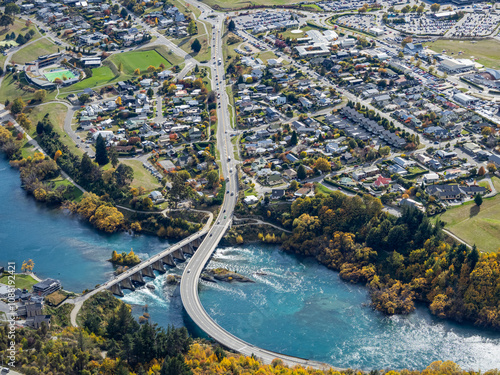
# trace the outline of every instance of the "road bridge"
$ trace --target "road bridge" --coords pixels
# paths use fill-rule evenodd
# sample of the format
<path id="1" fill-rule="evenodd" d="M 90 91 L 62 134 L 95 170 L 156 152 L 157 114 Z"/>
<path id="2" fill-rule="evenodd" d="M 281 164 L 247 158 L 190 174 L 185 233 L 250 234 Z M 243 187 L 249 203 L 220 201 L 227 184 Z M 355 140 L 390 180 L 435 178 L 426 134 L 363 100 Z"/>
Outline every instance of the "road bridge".
<path id="1" fill-rule="evenodd" d="M 212 35 L 209 39 L 212 53 L 211 63 L 212 75 L 212 85 L 218 93 L 218 106 L 217 111 L 218 123 L 216 139 L 220 157 L 221 172 L 226 180 L 226 193 L 215 224 L 211 228 L 198 249 L 192 256 L 182 275 L 180 287 L 181 297 L 184 308 L 194 323 L 208 335 L 227 348 L 247 356 L 254 355 L 266 363 L 271 363 L 273 359 L 278 358 L 288 365 L 292 366 L 296 365 L 309 366 L 320 369 L 326 369 L 332 367 L 326 364 L 286 355 L 263 349 L 248 343 L 235 336 L 221 327 L 207 314 L 200 301 L 198 293 L 199 277 L 219 243 L 231 225 L 238 194 L 238 179 L 237 164 L 234 158 L 234 151 L 230 135 L 232 131 L 228 110 L 229 102 L 226 90 L 224 60 L 222 49 L 222 38 L 224 15 L 219 13 L 214 17 L 207 17 L 212 14 L 212 9 L 205 4 L 192 0 L 185 1 L 199 8 L 202 13 L 199 18 L 207 21 L 213 24 Z"/>
<path id="2" fill-rule="evenodd" d="M 72 325 L 77 327 L 76 318 L 78 313 L 85 300 L 102 291 L 109 290 L 114 294 L 118 296 L 123 296 L 123 289 L 135 290 L 135 286 L 145 284 L 144 277 L 155 278 L 154 270 L 163 273 L 167 272 L 164 265 L 175 267 L 175 259 L 182 260 L 186 260 L 185 254 L 194 254 L 196 249 L 201 245 L 202 241 L 209 231 L 211 225 L 213 220 L 213 214 L 210 213 L 207 222 L 201 230 L 189 236 L 148 259 L 143 261 L 135 266 L 128 269 L 122 273 L 100 285 L 98 287 L 82 296 L 66 300 L 65 303 L 73 303 L 75 306 L 72 311 L 70 316 Z"/>

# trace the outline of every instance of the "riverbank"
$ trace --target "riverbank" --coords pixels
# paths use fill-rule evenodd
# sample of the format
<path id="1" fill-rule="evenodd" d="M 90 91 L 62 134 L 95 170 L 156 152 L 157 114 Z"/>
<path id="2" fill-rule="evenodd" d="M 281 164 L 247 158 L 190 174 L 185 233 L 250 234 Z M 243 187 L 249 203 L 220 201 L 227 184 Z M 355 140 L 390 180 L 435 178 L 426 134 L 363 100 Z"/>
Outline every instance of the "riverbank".
<path id="1" fill-rule="evenodd" d="M 153 236 L 143 235 L 134 235 L 124 232 L 108 234 L 97 231 L 89 224 L 62 210 L 37 202 L 20 187 L 18 171 L 11 168 L 7 160 L 0 156 L 0 221 L 1 261 L 5 263 L 12 261 L 16 263 L 16 270 L 21 270 L 22 262 L 31 258 L 35 263 L 34 271 L 39 279 L 52 278 L 59 279 L 66 290 L 80 292 L 86 289 L 93 289 L 96 284 L 102 283 L 113 276 L 114 268 L 107 260 L 113 251 L 128 253 L 132 247 L 140 259 L 145 259 L 170 245 L 170 241 Z"/>

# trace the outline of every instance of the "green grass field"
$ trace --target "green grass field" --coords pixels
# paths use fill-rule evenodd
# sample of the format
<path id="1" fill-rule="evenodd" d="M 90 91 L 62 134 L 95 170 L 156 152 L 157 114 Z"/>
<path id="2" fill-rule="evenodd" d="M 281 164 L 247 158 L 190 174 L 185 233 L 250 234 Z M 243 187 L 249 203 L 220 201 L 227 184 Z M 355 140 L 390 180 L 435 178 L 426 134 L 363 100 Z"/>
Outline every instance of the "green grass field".
<path id="1" fill-rule="evenodd" d="M 479 209 L 472 200 L 462 205 L 449 208 L 446 212 L 440 215 L 440 219 L 447 223 L 444 229 L 447 229 L 471 245 L 475 244 L 481 251 L 492 252 L 499 250 L 500 246 L 500 193 L 494 197 L 484 199 L 483 203 Z"/>
<path id="2" fill-rule="evenodd" d="M 58 51 L 58 47 L 54 43 L 47 39 L 41 39 L 36 42 L 21 49 L 14 54 L 11 59 L 11 62 L 14 62 L 18 64 L 23 64 L 35 60 L 39 56 L 54 53 Z"/>
<path id="3" fill-rule="evenodd" d="M 31 288 L 34 284 L 38 283 L 32 276 L 28 275 L 20 274 L 16 274 L 15 277 L 15 286 L 16 288 L 25 289 L 31 289 Z M 9 281 L 8 276 L 9 275 L 5 274 L 0 278 L 0 283 L 7 285 Z"/>
<path id="4" fill-rule="evenodd" d="M 4 46 L 9 45 L 12 47 L 18 46 L 18 43 L 13 40 L 2 40 L 4 41 L 0 41 L 0 46 Z"/>
<path id="5" fill-rule="evenodd" d="M 265 52 L 261 52 L 255 55 L 254 54 L 255 58 L 260 58 L 265 64 L 270 59 L 278 59 L 278 58 L 273 51 L 267 51 Z"/>
<path id="6" fill-rule="evenodd" d="M 497 69 L 500 68 L 500 42 L 493 39 L 481 40 L 476 42 L 470 41 L 465 41 L 447 40 L 443 39 L 430 43 L 426 43 L 423 45 L 427 46 L 434 51 L 441 53 L 443 49 L 446 50 L 446 55 L 451 56 L 465 58 L 471 58 L 471 56 L 477 59 L 477 62 L 491 68 Z M 457 55 L 460 51 L 464 52 L 461 55 Z M 453 51 L 454 55 L 450 55 Z"/>
<path id="7" fill-rule="evenodd" d="M 46 104 L 37 106 L 32 109 L 28 116 L 32 123 L 32 128 L 30 132 L 31 136 L 36 139 L 36 124 L 43 119 L 43 117 L 49 112 L 49 118 L 53 126 L 54 131 L 60 135 L 61 142 L 68 146 L 71 151 L 72 152 L 77 155 L 82 155 L 83 153 L 81 149 L 77 148 L 75 144 L 69 136 L 67 136 L 64 130 L 64 123 L 67 112 L 67 107 L 61 104 L 55 103 Z"/>
<path id="8" fill-rule="evenodd" d="M 64 88 L 60 90 L 61 93 L 65 93 L 77 91 L 80 91 L 86 88 L 96 88 L 96 87 L 114 83 L 120 80 L 121 76 L 115 76 L 112 71 L 108 66 L 103 66 L 96 68 L 92 69 L 92 77 L 87 78 L 75 84 Z"/>
<path id="9" fill-rule="evenodd" d="M 13 78 L 13 74 L 10 73 L 4 76 L 0 90 L 0 101 L 3 103 L 7 99 L 12 100 L 21 97 L 26 102 L 34 97 L 34 92 L 25 91 L 20 89 Z M 47 96 L 46 101 L 51 100 L 55 98 L 56 93 L 53 89 L 53 91 L 48 92 Z M 22 77 L 21 81 L 24 85 L 28 85 L 27 81 Z M 25 72 L 20 72 L 19 76 L 23 76 Z"/>
<path id="10" fill-rule="evenodd" d="M 60 186 L 66 186 L 71 187 L 65 192 L 64 196 L 64 200 L 65 199 L 73 201 L 79 201 L 83 195 L 83 193 L 80 189 L 76 188 L 73 184 L 66 179 L 60 176 L 55 179 L 49 181 L 49 183 L 54 185 L 53 186 L 56 188 Z"/>
<path id="11" fill-rule="evenodd" d="M 66 79 L 70 79 L 75 78 L 75 77 L 74 73 L 69 70 L 55 70 L 57 71 L 48 72 L 44 74 L 44 75 L 48 81 L 53 82 L 58 78 L 64 81 L 64 76 Z"/>
<path id="12" fill-rule="evenodd" d="M 122 73 L 128 75 L 133 75 L 135 70 L 138 68 L 142 71 L 146 71 L 149 66 L 152 65 L 155 67 L 159 67 L 159 65 L 163 63 L 167 69 L 171 64 L 155 50 L 149 50 L 147 51 L 133 51 L 122 53 L 116 53 L 109 57 L 109 60 L 118 68 L 121 62 L 123 68 Z"/>
<path id="13" fill-rule="evenodd" d="M 34 36 L 33 36 L 32 40 L 35 40 L 41 37 L 40 33 L 37 30 L 34 25 L 29 26 L 31 27 L 26 27 L 26 21 L 17 19 L 15 19 L 14 24 L 15 25 L 11 25 L 7 28 L 0 28 L 0 40 L 4 41 L 6 34 L 11 34 L 13 31 L 17 36 L 19 33 L 26 34 L 30 30 L 34 30 L 35 32 Z M 7 57 L 0 53 L 0 66 L 3 68 L 4 63 Z M 13 40 L 8 42 L 14 43 L 17 45 Z"/>
<path id="14" fill-rule="evenodd" d="M 126 165 L 130 166 L 134 171 L 134 179 L 130 185 L 137 188 L 141 186 L 148 190 L 153 190 L 159 188 L 160 184 L 156 178 L 151 175 L 142 165 L 142 162 L 135 160 L 122 160 L 121 162 Z"/>
<path id="15" fill-rule="evenodd" d="M 183 50 L 188 53 L 194 58 L 199 61 L 206 61 L 210 60 L 210 48 L 209 41 L 207 36 L 204 32 L 203 26 L 198 21 L 198 29 L 199 33 L 192 36 L 179 39 L 172 39 L 173 44 L 174 43 Z M 200 52 L 196 53 L 191 49 L 191 45 L 195 39 L 199 40 L 202 46 Z"/>

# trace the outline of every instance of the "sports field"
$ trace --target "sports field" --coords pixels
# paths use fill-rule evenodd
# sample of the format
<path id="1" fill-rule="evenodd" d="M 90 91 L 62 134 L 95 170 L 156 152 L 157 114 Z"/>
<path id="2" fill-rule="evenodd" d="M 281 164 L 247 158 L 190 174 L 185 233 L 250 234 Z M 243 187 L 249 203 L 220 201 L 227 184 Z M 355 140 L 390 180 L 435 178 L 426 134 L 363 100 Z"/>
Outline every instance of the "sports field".
<path id="1" fill-rule="evenodd" d="M 479 209 L 473 201 L 468 202 L 459 206 L 448 208 L 446 212 L 440 215 L 440 219 L 447 223 L 445 228 L 463 240 L 472 245 L 475 244 L 480 251 L 491 252 L 497 251 L 500 247 L 500 193 L 494 197 L 484 199 L 483 203 Z M 494 176 L 493 181 L 495 187 L 500 184 Z"/>
<path id="2" fill-rule="evenodd" d="M 58 78 L 62 80 L 71 79 L 76 77 L 74 73 L 69 70 L 55 70 L 48 72 L 44 73 L 44 75 L 48 81 L 53 82 Z"/>
<path id="3" fill-rule="evenodd" d="M 162 64 L 167 68 L 171 66 L 169 62 L 155 50 L 147 50 L 145 51 L 133 51 L 122 53 L 116 53 L 109 57 L 109 60 L 111 60 L 118 70 L 121 62 L 122 66 L 122 70 L 121 73 L 128 75 L 132 75 L 138 67 L 141 71 L 146 71 L 148 67 L 152 65 L 157 68 Z"/>

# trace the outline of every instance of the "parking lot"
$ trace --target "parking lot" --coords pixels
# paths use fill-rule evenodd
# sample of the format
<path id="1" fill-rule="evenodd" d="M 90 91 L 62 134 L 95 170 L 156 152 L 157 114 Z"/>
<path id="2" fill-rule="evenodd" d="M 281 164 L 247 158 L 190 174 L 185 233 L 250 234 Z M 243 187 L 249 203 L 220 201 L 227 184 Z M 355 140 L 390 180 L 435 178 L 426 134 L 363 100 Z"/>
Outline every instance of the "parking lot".
<path id="1" fill-rule="evenodd" d="M 457 24 L 456 26 L 451 29 L 448 36 L 461 37 L 482 37 L 491 35 L 497 27 L 500 20 L 500 15 L 487 13 L 488 14 L 467 13 Z"/>
<path id="2" fill-rule="evenodd" d="M 405 23 L 393 23 L 392 27 L 402 32 L 413 34 L 424 35 L 443 35 L 454 26 L 458 22 L 455 20 L 442 20 L 436 19 L 432 16 L 413 14 L 409 14 L 404 16 Z"/>
<path id="3" fill-rule="evenodd" d="M 374 15 L 345 15 L 347 16 L 342 16 L 337 19 L 336 22 L 339 26 L 344 26 L 361 31 L 368 32 L 372 27 L 377 27 L 376 21 Z"/>
<path id="4" fill-rule="evenodd" d="M 355 0 L 346 0 L 334 1 L 328 0 L 330 1 L 325 1 L 317 2 L 316 4 L 325 11 L 334 11 L 336 12 L 357 9 L 361 7 L 360 2 Z M 362 2 L 369 5 L 377 2 L 374 0 L 369 0 Z"/>

